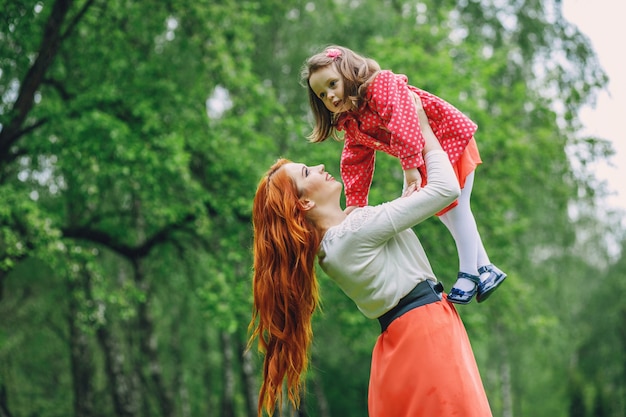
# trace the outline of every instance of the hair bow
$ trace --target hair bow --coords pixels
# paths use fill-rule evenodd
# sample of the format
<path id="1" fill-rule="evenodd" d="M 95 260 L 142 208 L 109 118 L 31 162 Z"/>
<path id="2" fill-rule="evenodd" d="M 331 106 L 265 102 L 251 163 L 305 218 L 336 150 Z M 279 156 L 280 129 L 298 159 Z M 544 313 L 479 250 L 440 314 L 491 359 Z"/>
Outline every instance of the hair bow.
<path id="1" fill-rule="evenodd" d="M 334 59 L 342 55 L 342 51 L 336 48 L 330 48 L 326 50 L 326 56 L 330 58 Z"/>

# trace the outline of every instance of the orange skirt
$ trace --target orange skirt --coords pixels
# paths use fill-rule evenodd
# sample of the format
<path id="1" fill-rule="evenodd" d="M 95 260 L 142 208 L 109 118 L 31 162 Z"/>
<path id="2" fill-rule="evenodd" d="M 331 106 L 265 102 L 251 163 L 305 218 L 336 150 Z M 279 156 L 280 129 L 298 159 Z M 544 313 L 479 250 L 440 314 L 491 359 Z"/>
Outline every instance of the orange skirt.
<path id="1" fill-rule="evenodd" d="M 482 162 L 476 142 L 473 137 L 468 143 L 464 151 L 457 162 L 452 164 L 454 171 L 459 182 L 460 188 L 464 187 L 467 176 L 473 172 Z M 435 214 L 439 217 L 458 205 L 458 201 L 455 201 L 437 213 Z M 421 172 L 423 177 L 422 186 L 426 185 L 427 181 L 427 173 Z"/>
<path id="2" fill-rule="evenodd" d="M 368 399 L 369 417 L 447 417 L 452 416 L 475 417 L 488 417 L 492 415 L 469 340 L 463 324 L 454 306 L 446 300 L 444 295 L 444 300 L 419 307 L 408 312 L 393 321 L 384 333 L 380 335 L 373 350 Z"/>

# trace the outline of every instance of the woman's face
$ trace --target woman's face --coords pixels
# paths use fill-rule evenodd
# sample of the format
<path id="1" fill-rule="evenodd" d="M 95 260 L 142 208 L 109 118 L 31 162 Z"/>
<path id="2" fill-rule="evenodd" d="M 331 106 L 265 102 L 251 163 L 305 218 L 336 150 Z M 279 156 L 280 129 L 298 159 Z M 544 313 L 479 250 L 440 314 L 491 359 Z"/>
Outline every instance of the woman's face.
<path id="1" fill-rule="evenodd" d="M 306 165 L 298 163 L 289 163 L 283 166 L 289 176 L 296 184 L 300 197 L 314 201 L 317 205 L 322 204 L 327 201 L 335 200 L 339 205 L 339 198 L 342 188 L 342 184 L 334 179 L 330 174 L 326 172 L 323 164 L 310 167 Z"/>
<path id="2" fill-rule="evenodd" d="M 309 85 L 311 89 L 329 111 L 333 113 L 340 113 L 345 110 L 344 101 L 344 90 L 343 79 L 341 75 L 334 67 L 334 65 L 329 65 L 311 73 L 309 80 Z"/>

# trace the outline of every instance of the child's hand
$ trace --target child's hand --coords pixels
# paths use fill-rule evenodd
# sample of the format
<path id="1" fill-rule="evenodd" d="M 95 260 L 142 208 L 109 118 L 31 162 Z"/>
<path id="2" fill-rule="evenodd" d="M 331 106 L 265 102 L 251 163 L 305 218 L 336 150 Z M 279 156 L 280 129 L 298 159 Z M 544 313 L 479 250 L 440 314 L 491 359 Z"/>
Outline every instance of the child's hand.
<path id="1" fill-rule="evenodd" d="M 419 191 L 422 188 L 415 183 L 410 183 L 403 192 L 402 195 L 402 197 L 406 197 L 414 193 Z"/>
<path id="2" fill-rule="evenodd" d="M 417 168 L 412 168 L 404 171 L 407 186 L 402 195 L 404 197 L 409 195 L 420 190 L 422 181 L 421 175 Z"/>
<path id="3" fill-rule="evenodd" d="M 356 206 L 349 206 L 344 209 L 344 213 L 347 215 L 349 215 L 353 210 L 357 208 Z"/>

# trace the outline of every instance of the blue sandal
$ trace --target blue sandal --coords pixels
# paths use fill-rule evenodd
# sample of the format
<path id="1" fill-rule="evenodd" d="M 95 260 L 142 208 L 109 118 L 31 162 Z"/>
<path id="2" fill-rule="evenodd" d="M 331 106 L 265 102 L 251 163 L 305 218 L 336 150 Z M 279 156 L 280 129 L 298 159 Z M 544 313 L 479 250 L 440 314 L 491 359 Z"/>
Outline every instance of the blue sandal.
<path id="1" fill-rule="evenodd" d="M 468 279 L 476 284 L 473 289 L 469 291 L 465 291 L 452 287 L 450 291 L 447 296 L 448 301 L 458 304 L 466 304 L 470 303 L 472 299 L 477 292 L 480 284 L 480 277 L 478 276 L 462 272 L 459 272 L 457 278 L 457 279 L 462 278 Z"/>
<path id="2" fill-rule="evenodd" d="M 505 279 L 508 275 L 492 264 L 489 264 L 478 269 L 480 275 L 486 272 L 490 273 L 489 277 L 484 281 L 479 283 L 477 288 L 478 292 L 477 297 L 477 302 L 481 303 L 487 299 L 498 287 Z"/>

